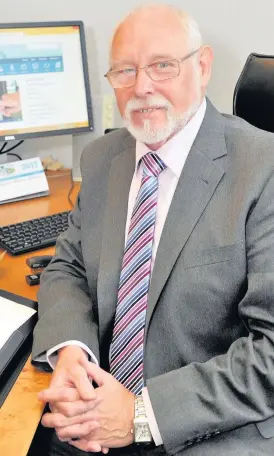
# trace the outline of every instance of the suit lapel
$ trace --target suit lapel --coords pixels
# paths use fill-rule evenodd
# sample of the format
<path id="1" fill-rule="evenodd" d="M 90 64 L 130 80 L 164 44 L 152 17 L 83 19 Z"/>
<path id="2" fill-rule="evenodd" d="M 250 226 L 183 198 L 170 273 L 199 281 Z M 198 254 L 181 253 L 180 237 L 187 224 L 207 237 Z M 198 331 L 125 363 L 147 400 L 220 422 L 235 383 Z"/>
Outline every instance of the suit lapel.
<path id="1" fill-rule="evenodd" d="M 100 336 L 104 334 L 108 325 L 114 316 L 117 297 L 117 292 L 123 255 L 125 238 L 125 229 L 127 214 L 128 199 L 129 191 L 135 167 L 135 141 L 130 136 L 125 142 L 123 152 L 114 158 L 110 171 L 108 193 L 103 229 L 102 252 L 101 251 L 98 280 L 98 303 L 100 326 Z"/>
<path id="2" fill-rule="evenodd" d="M 200 217 L 205 209 L 224 173 L 224 171 L 215 159 L 227 154 L 225 142 L 223 118 L 215 109 L 208 100 L 208 105 L 204 120 L 187 159 L 181 175 L 173 198 L 162 234 L 158 248 L 150 287 L 146 320 L 146 330 L 161 292 L 171 272 L 178 257 Z"/>
<path id="3" fill-rule="evenodd" d="M 227 154 L 224 133 L 224 119 L 207 100 L 207 110 L 204 120 L 184 166 L 169 211 L 163 231 L 158 249 L 150 286 L 146 323 L 147 328 L 158 299 L 179 255 L 223 176 L 224 172 L 217 159 Z M 103 237 L 98 279 L 98 299 L 100 338 L 104 335 L 115 314 L 118 285 L 124 249 L 125 231 L 129 190 L 135 166 L 135 142 L 132 138 L 128 137 L 120 154 L 113 159 L 109 179 L 109 185 L 103 229 Z"/>

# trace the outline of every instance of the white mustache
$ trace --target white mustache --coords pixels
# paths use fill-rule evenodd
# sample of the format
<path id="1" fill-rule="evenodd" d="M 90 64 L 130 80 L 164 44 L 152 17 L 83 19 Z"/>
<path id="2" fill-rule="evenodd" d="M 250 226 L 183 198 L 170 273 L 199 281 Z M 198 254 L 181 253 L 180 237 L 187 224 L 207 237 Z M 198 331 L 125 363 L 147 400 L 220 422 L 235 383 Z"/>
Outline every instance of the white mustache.
<path id="1" fill-rule="evenodd" d="M 150 96 L 152 97 L 148 97 L 145 101 L 134 98 L 130 100 L 129 101 L 126 106 L 125 111 L 125 117 L 128 117 L 134 111 L 143 109 L 158 108 L 162 108 L 168 110 L 172 109 L 171 108 L 171 103 L 163 97 L 161 96 Z"/>

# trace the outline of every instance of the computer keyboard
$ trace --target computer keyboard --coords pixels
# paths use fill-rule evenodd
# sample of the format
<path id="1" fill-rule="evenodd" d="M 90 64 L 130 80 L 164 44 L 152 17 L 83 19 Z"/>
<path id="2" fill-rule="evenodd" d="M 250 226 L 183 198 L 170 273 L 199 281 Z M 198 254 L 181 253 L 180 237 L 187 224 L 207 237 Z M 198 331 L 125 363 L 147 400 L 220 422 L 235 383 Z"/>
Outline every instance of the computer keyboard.
<path id="1" fill-rule="evenodd" d="M 68 218 L 70 211 L 66 211 L 47 216 L 34 219 L 23 222 L 0 227 L 0 246 L 13 255 L 17 255 L 54 245 L 58 236 L 68 228 Z"/>

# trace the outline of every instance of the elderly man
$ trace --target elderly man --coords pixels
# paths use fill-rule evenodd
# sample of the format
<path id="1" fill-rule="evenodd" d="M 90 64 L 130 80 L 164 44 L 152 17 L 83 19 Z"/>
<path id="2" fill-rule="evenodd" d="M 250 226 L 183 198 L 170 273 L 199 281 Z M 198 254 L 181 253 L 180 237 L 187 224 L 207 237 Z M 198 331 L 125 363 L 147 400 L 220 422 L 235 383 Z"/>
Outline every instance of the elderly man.
<path id="1" fill-rule="evenodd" d="M 107 77 L 115 92 L 117 103 L 126 127 L 97 140 L 87 147 L 82 156 L 82 187 L 71 217 L 68 231 L 59 238 L 55 257 L 43 275 L 39 298 L 39 320 L 34 333 L 33 362 L 46 361 L 54 368 L 50 389 L 40 392 L 40 400 L 49 403 L 51 412 L 44 415 L 42 423 L 47 429 L 48 455 L 79 455 L 90 452 L 131 455 L 178 454 L 184 456 L 231 456 L 274 455 L 274 140 L 272 135 L 256 129 L 239 119 L 219 114 L 205 95 L 211 72 L 212 50 L 203 44 L 197 24 L 186 14 L 165 5 L 137 9 L 121 23 L 114 34 Z"/>

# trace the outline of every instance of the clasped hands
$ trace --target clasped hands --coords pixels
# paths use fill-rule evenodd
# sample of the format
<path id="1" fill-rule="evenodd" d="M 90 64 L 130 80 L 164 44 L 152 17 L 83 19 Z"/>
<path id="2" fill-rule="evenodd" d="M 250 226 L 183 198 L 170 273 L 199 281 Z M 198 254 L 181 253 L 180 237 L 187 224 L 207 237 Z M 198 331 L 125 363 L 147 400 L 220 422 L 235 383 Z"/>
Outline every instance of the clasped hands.
<path id="1" fill-rule="evenodd" d="M 52 413 L 43 414 L 42 423 L 45 427 L 55 428 L 58 438 L 62 441 L 67 441 L 70 445 L 87 452 L 102 452 L 106 455 L 110 448 L 127 446 L 133 442 L 132 428 L 134 413 L 134 394 L 128 390 L 110 374 L 99 367 L 95 364 L 88 361 L 86 354 L 80 347 L 68 346 L 59 351 L 58 360 L 49 388 L 40 392 L 38 397 L 42 401 L 49 404 Z M 91 381 L 95 382 L 99 387 L 94 388 Z"/>

